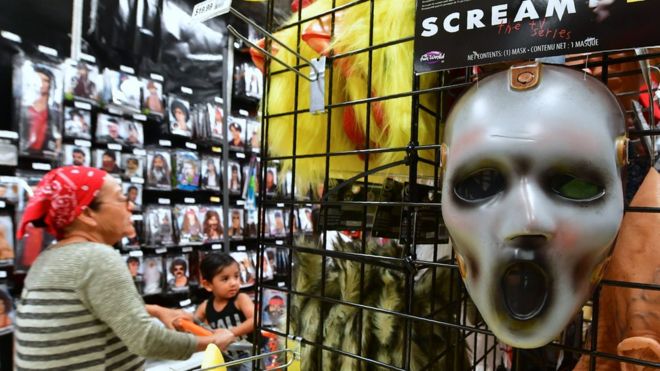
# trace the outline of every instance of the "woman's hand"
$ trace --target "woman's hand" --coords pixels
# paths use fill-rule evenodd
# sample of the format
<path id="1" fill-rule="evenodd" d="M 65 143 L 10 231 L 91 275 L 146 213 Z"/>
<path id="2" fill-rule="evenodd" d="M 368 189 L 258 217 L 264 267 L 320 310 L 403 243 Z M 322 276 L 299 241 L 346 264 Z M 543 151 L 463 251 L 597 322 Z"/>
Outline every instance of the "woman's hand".
<path id="1" fill-rule="evenodd" d="M 214 339 L 214 344 L 218 346 L 221 350 L 225 351 L 230 344 L 237 340 L 237 339 L 231 331 L 226 329 L 218 329 L 214 331 L 213 337 Z"/>

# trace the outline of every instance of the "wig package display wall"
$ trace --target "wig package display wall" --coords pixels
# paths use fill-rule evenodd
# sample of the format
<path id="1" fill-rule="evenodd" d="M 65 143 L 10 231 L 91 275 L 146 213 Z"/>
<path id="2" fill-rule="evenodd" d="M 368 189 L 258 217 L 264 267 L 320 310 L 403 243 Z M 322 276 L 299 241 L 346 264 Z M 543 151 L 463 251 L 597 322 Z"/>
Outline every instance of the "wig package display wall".
<path id="1" fill-rule="evenodd" d="M 302 24 L 300 34 L 297 26 L 285 28 L 275 34 L 276 38 L 308 59 L 317 58 L 322 55 L 349 55 L 332 59 L 333 69 L 326 69 L 325 104 L 349 103 L 320 114 L 309 114 L 309 83 L 274 60 L 270 65 L 269 93 L 265 103 L 267 115 L 277 115 L 267 119 L 269 149 L 274 156 L 291 156 L 296 138 L 296 156 L 315 154 L 320 156 L 296 160 L 296 182 L 300 185 L 321 181 L 326 169 L 324 153 L 382 148 L 404 148 L 409 145 L 412 114 L 412 97 L 386 99 L 390 95 L 408 92 L 413 89 L 413 41 L 403 42 L 373 49 L 369 64 L 369 52 L 350 53 L 370 46 L 382 44 L 411 37 L 414 32 L 415 3 L 410 1 L 381 0 L 373 3 L 374 21 L 370 20 L 371 2 L 365 2 Z M 329 157 L 329 173 L 331 177 L 345 179 L 365 171 L 364 155 L 351 154 Z M 419 124 L 419 145 L 435 143 L 436 118 L 422 109 L 417 120 Z M 370 154 L 368 168 L 372 169 L 404 159 L 406 151 Z M 307 19 L 332 9 L 333 0 L 319 0 L 302 9 L 302 18 Z M 305 63 L 273 41 L 271 51 L 287 65 L 295 66 Z M 421 89 L 437 86 L 437 75 L 425 75 L 420 78 Z M 422 94 L 419 102 L 428 107 L 436 106 L 436 94 Z M 409 173 L 404 165 L 383 170 L 382 176 Z M 253 49 L 252 53 L 255 64 L 263 66 L 265 58 Z M 433 174 L 433 166 L 420 163 L 420 174 Z M 434 151 L 422 151 L 419 156 L 432 160 Z M 349 104 L 367 98 L 376 98 L 369 104 Z M 347 4 L 349 0 L 335 0 L 335 8 Z M 293 165 L 291 159 L 282 162 L 285 170 Z M 309 66 L 299 69 L 304 74 L 309 74 Z M 296 22 L 297 14 L 288 21 Z"/>
<path id="2" fill-rule="evenodd" d="M 395 367 L 403 367 L 405 350 L 405 321 L 396 315 L 370 310 L 362 310 L 352 305 L 324 303 L 316 299 L 293 295 L 290 315 L 291 333 L 308 341 L 321 342 L 326 346 L 346 352 L 364 356 Z M 314 294 L 321 292 L 322 280 L 322 263 L 326 266 L 324 289 L 326 297 L 348 303 L 362 304 L 392 312 L 405 312 L 405 271 L 368 264 L 364 264 L 363 297 L 360 302 L 361 265 L 358 261 L 342 258 L 323 258 L 319 255 L 297 251 L 294 254 L 293 291 Z M 417 321 L 412 323 L 411 370 L 461 370 L 470 368 L 467 358 L 468 346 L 457 331 L 448 331 L 439 327 Z M 413 314 L 436 320 L 456 322 L 458 314 L 449 312 L 450 270 L 442 269 L 434 273 L 430 270 L 420 273 L 414 284 Z M 304 346 L 302 358 L 311 361 L 303 363 L 303 370 L 317 370 L 320 356 L 323 369 L 342 370 L 371 370 L 380 368 L 334 352 L 323 351 L 313 346 Z M 363 253 L 391 257 L 402 257 L 402 249 L 395 244 L 378 245 L 375 240 L 369 240 L 364 252 L 360 241 L 346 241 L 339 237 L 333 241 L 333 251 L 350 253 Z M 297 246 L 317 247 L 314 242 L 299 240 Z M 436 313 L 431 313 L 432 303 Z"/>

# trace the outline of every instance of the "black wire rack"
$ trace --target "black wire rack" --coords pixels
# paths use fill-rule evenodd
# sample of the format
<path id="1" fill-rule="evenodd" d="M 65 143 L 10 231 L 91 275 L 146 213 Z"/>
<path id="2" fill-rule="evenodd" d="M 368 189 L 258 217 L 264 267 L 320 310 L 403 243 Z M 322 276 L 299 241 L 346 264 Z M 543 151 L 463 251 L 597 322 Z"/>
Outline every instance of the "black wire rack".
<path id="1" fill-rule="evenodd" d="M 580 357 L 589 357 L 589 370 L 598 370 L 598 360 L 613 360 L 650 367 L 660 367 L 658 363 L 598 351 L 598 328 L 600 292 L 605 285 L 658 292 L 660 285 L 653 282 L 602 281 L 583 310 L 592 314 L 579 313 L 558 339 L 540 349 L 512 349 L 498 342 L 476 311 L 462 283 L 454 255 L 447 247 L 447 237 L 443 228 L 439 197 L 441 186 L 441 150 L 443 122 L 453 100 L 465 89 L 487 74 L 508 68 L 508 63 L 475 68 L 466 68 L 435 73 L 435 87 L 423 87 L 420 76 L 412 76 L 412 84 L 407 92 L 381 96 L 372 96 L 372 70 L 368 69 L 366 98 L 337 102 L 330 93 L 326 104 L 326 143 L 318 143 L 318 152 L 300 154 L 296 145 L 300 116 L 310 111 L 298 104 L 298 96 L 309 93 L 298 88 L 300 79 L 297 75 L 291 93 L 295 98 L 294 108 L 289 112 L 269 114 L 266 102 L 262 109 L 262 163 L 291 162 L 291 177 L 295 184 L 297 161 L 310 158 L 325 159 L 324 194 L 302 200 L 292 190 L 275 197 L 268 196 L 262 183 L 259 197 L 260 215 L 268 208 L 282 207 L 293 221 L 296 208 L 306 205 L 314 208 L 315 230 L 312 237 L 296 237 L 295 223 L 290 223 L 287 237 L 273 239 L 267 234 L 262 216 L 259 225 L 259 254 L 270 246 L 286 252 L 286 277 L 280 285 L 263 279 L 263 271 L 259 266 L 257 307 L 264 308 L 264 290 L 275 290 L 288 298 L 285 323 L 277 327 L 264 325 L 260 310 L 256 320 L 256 332 L 284 339 L 294 337 L 302 341 L 302 370 L 366 369 L 418 370 L 572 370 Z M 280 31 L 296 28 L 298 45 L 288 45 L 299 51 L 304 24 L 326 16 L 331 17 L 332 35 L 337 14 L 369 2 L 369 46 L 326 56 L 326 90 L 331 92 L 344 87 L 332 85 L 337 62 L 362 53 L 368 56 L 368 65 L 373 66 L 373 51 L 413 41 L 412 36 L 376 44 L 373 33 L 375 0 L 355 0 L 304 19 L 300 10 L 295 21 L 276 27 L 272 18 L 274 2 L 270 2 L 268 29 L 276 36 Z M 377 148 L 371 145 L 371 113 L 376 103 L 401 98 L 411 98 L 411 112 L 408 145 L 396 148 Z M 600 70 L 600 78 L 605 82 L 620 78 L 643 78 L 639 62 L 658 60 L 660 53 L 636 54 L 630 52 L 571 56 L 565 62 L 576 69 Z M 335 109 L 366 104 L 366 125 L 364 145 L 352 151 L 332 151 L 331 132 Z M 647 170 L 653 165 L 649 153 L 637 153 L 631 145 L 631 161 L 626 170 L 626 212 L 658 213 L 660 208 L 628 205 Z M 379 173 L 402 164 L 408 171 L 396 177 L 403 193 L 400 199 L 373 198 L 366 192 L 357 193 L 349 200 L 341 198 L 342 190 L 354 187 L 364 190 L 387 187 Z M 269 149 L 269 127 L 273 118 L 289 118 L 293 126 L 293 146 L 288 154 L 274 154 Z M 373 209 L 400 213 L 402 226 L 399 238 L 389 241 L 373 237 Z M 361 222 L 350 238 L 340 241 L 330 222 L 337 208 L 351 208 L 361 216 Z M 330 159 L 358 154 L 364 161 L 363 171 L 347 179 L 337 179 L 330 171 Z M 432 115 L 435 122 L 432 143 L 419 143 L 420 114 Z M 650 128 L 627 131 L 633 143 L 660 134 L 651 116 Z M 399 159 L 390 164 L 374 166 L 370 157 L 383 153 L 395 153 Z M 264 95 L 270 94 L 270 79 L 288 70 L 270 72 L 266 67 Z M 620 99 L 636 99 L 643 90 L 618 92 Z M 432 173 L 419 174 L 422 164 L 434 166 Z M 301 69 L 310 66 L 298 59 L 292 68 Z M 255 344 L 255 354 L 265 351 Z M 627 118 L 634 115 L 633 110 L 626 110 Z M 270 50 L 271 41 L 266 39 L 266 49 Z M 263 180 L 267 166 L 261 166 Z"/>

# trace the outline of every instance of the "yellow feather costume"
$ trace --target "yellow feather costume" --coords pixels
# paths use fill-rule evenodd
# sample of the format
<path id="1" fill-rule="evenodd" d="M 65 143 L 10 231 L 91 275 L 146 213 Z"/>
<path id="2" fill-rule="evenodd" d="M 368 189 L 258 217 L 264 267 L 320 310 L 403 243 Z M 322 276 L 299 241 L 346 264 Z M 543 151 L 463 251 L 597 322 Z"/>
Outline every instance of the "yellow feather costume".
<path id="1" fill-rule="evenodd" d="M 409 144 L 412 113 L 412 97 L 406 97 L 373 101 L 368 108 L 366 103 L 337 107 L 323 114 L 293 113 L 309 109 L 309 82 L 284 68 L 281 64 L 274 62 L 269 65 L 272 74 L 266 104 L 267 115 L 277 115 L 266 120 L 269 150 L 272 156 L 293 156 L 294 129 L 296 136 L 296 156 L 313 155 L 319 156 L 296 159 L 296 182 L 300 187 L 323 180 L 326 168 L 326 152 L 334 153 L 366 148 L 367 128 L 367 112 L 369 108 L 369 148 L 404 148 Z M 332 74 L 326 69 L 326 103 L 334 104 L 413 91 L 413 41 L 373 49 L 371 68 L 369 64 L 369 52 L 363 52 L 334 60 Z M 381 0 L 374 2 L 373 46 L 409 37 L 414 34 L 415 3 L 411 1 Z M 365 2 L 335 13 L 334 39 L 328 45 L 335 55 L 368 48 L 370 35 L 370 2 Z M 365 171 L 365 156 L 351 155 L 329 157 L 329 175 L 334 178 L 346 179 Z M 331 51 L 316 51 L 298 35 L 298 27 L 294 26 L 278 31 L 275 37 L 310 60 Z M 434 116 L 420 110 L 418 143 L 423 144 L 435 143 L 436 128 Z M 405 159 L 405 151 L 393 152 L 370 154 L 368 167 L 371 169 Z M 319 0 L 302 10 L 302 18 L 306 19 L 331 10 L 332 0 Z M 292 67 L 302 63 L 295 55 L 272 43 L 276 56 Z M 380 180 L 389 175 L 407 177 L 408 169 L 404 165 L 382 171 L 371 178 Z M 322 22 L 329 34 L 329 16 L 325 20 L 317 18 L 300 26 L 300 33 Z M 437 75 L 424 75 L 420 84 L 422 89 L 437 85 Z M 420 102 L 427 107 L 436 107 L 436 94 L 420 95 Z M 433 175 L 433 166 L 420 164 L 419 174 Z M 428 150 L 419 153 L 421 158 L 434 159 L 434 152 Z M 292 168 L 293 160 L 282 161 L 284 170 Z M 336 8 L 346 4 L 349 0 L 336 0 Z M 300 72 L 309 75 L 309 67 L 303 67 Z M 345 117 L 354 117 L 354 122 L 347 123 Z M 371 90 L 367 88 L 371 69 Z M 328 133 L 330 137 L 330 145 L 327 149 Z M 296 14 L 289 23 L 298 19 Z M 328 114 L 331 121 L 328 128 Z"/>

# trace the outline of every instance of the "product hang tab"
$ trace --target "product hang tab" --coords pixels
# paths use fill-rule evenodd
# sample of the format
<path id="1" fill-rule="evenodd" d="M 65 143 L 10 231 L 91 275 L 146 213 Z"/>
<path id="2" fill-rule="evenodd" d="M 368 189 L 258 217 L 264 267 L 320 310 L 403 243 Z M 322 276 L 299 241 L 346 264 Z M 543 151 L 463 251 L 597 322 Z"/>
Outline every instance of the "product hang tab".
<path id="1" fill-rule="evenodd" d="M 320 58 L 311 60 L 313 68 L 310 68 L 310 113 L 315 114 L 325 113 L 325 72 L 326 56 L 321 56 Z"/>

